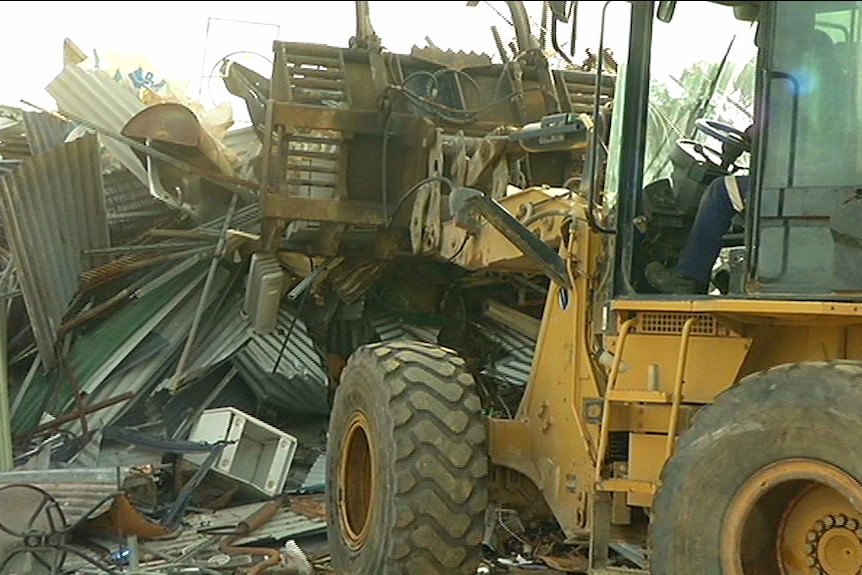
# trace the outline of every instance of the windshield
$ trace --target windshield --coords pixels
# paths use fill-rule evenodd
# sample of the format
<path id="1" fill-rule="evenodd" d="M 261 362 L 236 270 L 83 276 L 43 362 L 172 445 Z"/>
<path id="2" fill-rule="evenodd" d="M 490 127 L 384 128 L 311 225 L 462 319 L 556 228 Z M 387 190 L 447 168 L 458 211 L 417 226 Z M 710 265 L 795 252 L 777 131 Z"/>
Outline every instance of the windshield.
<path id="1" fill-rule="evenodd" d="M 643 179 L 644 185 L 673 177 L 674 165 L 672 159 L 680 141 L 688 140 L 698 142 L 719 152 L 721 143 L 695 129 L 695 120 L 709 117 L 744 131 L 753 119 L 756 52 L 754 40 L 756 29 L 752 23 L 736 20 L 731 9 L 711 2 L 679 2 L 671 23 L 654 22 L 650 64 L 650 80 Z M 609 207 L 616 205 L 619 182 L 615 179 L 621 165 L 629 160 L 630 151 L 619 149 L 621 122 L 614 122 L 610 144 L 605 199 Z M 619 7 L 608 12 L 614 15 L 605 26 L 608 31 L 628 30 L 629 18 L 623 16 L 627 2 L 612 2 Z M 625 64 L 621 63 L 618 85 L 624 84 Z M 615 105 L 616 110 L 623 109 L 623 95 L 619 93 Z M 746 167 L 749 158 L 743 156 L 736 163 Z"/>
<path id="2" fill-rule="evenodd" d="M 756 47 L 754 43 L 755 28 L 752 24 L 736 20 L 730 8 L 707 2 L 679 2 L 671 23 L 656 22 L 653 37 L 647 142 L 644 183 L 670 176 L 672 169 L 670 158 L 672 150 L 680 139 L 693 139 L 715 149 L 720 149 L 719 143 L 696 130 L 695 121 L 699 118 L 711 118 L 743 130 L 752 122 L 753 112 Z"/>
<path id="3" fill-rule="evenodd" d="M 857 84 L 851 75 L 857 66 L 861 31 L 859 23 L 861 3 L 852 2 L 821 2 L 787 6 L 778 2 L 776 9 L 776 31 L 769 66 L 770 109 L 781 111 L 780 117 L 773 116 L 768 123 L 770 147 L 766 158 L 765 176 L 772 186 L 831 186 L 856 185 L 859 179 L 860 163 L 857 157 L 860 150 L 860 132 L 856 127 L 860 115 Z"/>

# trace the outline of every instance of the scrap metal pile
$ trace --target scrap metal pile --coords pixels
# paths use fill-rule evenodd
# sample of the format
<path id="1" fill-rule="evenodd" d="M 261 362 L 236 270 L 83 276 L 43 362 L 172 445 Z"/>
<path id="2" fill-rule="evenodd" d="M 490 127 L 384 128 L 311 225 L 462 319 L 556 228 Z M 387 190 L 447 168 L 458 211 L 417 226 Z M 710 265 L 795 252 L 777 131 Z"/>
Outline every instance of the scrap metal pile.
<path id="1" fill-rule="evenodd" d="M 5 311 L 0 402 L 9 413 L 0 444 L 9 471 L 0 474 L 0 510 L 16 505 L 16 514 L 0 513 L 0 573 L 123 572 L 309 572 L 319 565 L 295 541 L 325 532 L 325 516 L 315 495 L 324 491 L 325 429 L 330 397 L 346 358 L 359 344 L 408 338 L 452 347 L 465 357 L 501 414 L 509 416 L 528 378 L 547 282 L 541 270 L 515 254 L 502 266 L 489 266 L 465 249 L 470 235 L 447 236 L 439 206 L 455 201 L 456 191 L 483 182 L 504 202 L 513 167 L 561 183 L 568 167 L 559 158 L 527 165 L 503 160 L 522 147 L 506 136 L 552 102 L 568 121 L 591 106 L 594 76 L 582 71 L 556 72 L 557 94 L 547 93 L 553 79 L 515 61 L 494 68 L 487 56 L 417 48 L 410 57 L 385 54 L 374 42 L 345 49 L 277 41 L 273 78 L 267 78 L 226 59 L 221 70 L 226 88 L 245 102 L 253 124 L 236 130 L 228 107 L 208 110 L 165 84 L 140 81 L 143 75 L 88 67 L 79 49 L 67 43 L 65 66 L 47 88 L 59 111 L 0 106 L 0 293 Z M 565 216 L 542 200 L 518 217 L 540 228 Z M 604 88 L 602 104 L 610 102 L 612 81 Z"/>
<path id="2" fill-rule="evenodd" d="M 59 111 L 0 106 L 0 190 L 2 194 L 3 372 L 3 456 L 7 460 L 0 478 L 0 563 L 1 573 L 176 572 L 179 568 L 224 573 L 292 568 L 298 573 L 311 572 L 314 557 L 307 557 L 294 539 L 311 536 L 310 550 L 326 529 L 321 506 L 328 379 L 320 349 L 289 304 L 276 311 L 267 330 L 249 323 L 245 290 L 249 245 L 258 234 L 260 221 L 252 164 L 261 146 L 254 128 L 232 130 L 229 107 L 208 111 L 180 95 L 124 81 L 121 76 L 71 60 L 47 89 L 57 100 Z M 158 149 L 135 138 L 136 130 L 156 129 L 166 138 Z"/>

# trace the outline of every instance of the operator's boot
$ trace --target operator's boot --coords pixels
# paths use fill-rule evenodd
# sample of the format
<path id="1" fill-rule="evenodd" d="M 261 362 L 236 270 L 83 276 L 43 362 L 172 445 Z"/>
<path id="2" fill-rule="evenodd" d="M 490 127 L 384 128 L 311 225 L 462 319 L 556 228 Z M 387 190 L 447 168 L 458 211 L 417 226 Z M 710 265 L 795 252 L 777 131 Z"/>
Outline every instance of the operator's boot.
<path id="1" fill-rule="evenodd" d="M 708 286 L 696 280 L 684 276 L 680 271 L 675 268 L 668 268 L 659 262 L 650 262 L 645 269 L 645 275 L 650 284 L 660 292 L 664 293 L 679 294 L 706 294 Z"/>

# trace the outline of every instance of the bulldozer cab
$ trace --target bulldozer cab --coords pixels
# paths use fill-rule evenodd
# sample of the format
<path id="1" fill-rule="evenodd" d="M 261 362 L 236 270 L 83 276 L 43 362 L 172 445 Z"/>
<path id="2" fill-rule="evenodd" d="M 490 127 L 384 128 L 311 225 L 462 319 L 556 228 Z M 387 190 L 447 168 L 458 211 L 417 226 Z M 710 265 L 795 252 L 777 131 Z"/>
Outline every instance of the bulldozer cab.
<path id="1" fill-rule="evenodd" d="M 683 108 L 686 115 L 670 117 L 661 92 L 648 74 L 663 66 L 662 58 L 680 58 L 661 51 L 660 46 L 683 39 L 678 27 L 690 27 L 691 17 L 700 11 L 694 3 L 661 3 L 654 14 L 637 15 L 643 8 L 633 7 L 629 73 L 631 90 L 623 104 L 621 136 L 614 145 L 645 150 L 643 166 L 625 165 L 626 159 L 609 168 L 619 174 L 618 232 L 621 236 L 615 285 L 618 296 L 655 292 L 643 276 L 643 269 L 652 259 L 673 267 L 687 239 L 703 192 L 711 180 L 731 174 L 749 174 L 750 190 L 732 228 L 724 235 L 721 254 L 715 265 L 709 294 L 737 297 L 792 299 L 850 299 L 859 287 L 859 235 L 853 214 L 859 209 L 858 182 L 857 82 L 853 80 L 859 49 L 859 4 L 850 2 L 791 3 L 745 2 L 719 2 L 708 8 L 730 15 L 731 7 L 738 23 L 725 30 L 706 15 L 696 26 L 704 43 L 717 28 L 725 33 L 726 54 L 713 58 L 709 66 L 689 66 L 676 80 L 684 95 L 674 101 L 671 114 Z M 723 162 L 722 149 L 742 130 L 754 123 L 753 148 L 738 162 Z M 699 71 L 705 78 L 692 98 L 690 76 Z M 638 102 L 637 89 L 651 92 Z M 645 62 L 642 53 L 651 51 L 651 61 Z M 678 136 L 668 145 L 667 132 Z"/>

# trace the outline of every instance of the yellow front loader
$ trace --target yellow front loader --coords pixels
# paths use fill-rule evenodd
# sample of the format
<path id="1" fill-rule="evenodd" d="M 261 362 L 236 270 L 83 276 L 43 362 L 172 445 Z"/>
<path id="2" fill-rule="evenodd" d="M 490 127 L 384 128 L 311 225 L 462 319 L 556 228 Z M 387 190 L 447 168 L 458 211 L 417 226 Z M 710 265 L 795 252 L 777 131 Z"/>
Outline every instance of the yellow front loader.
<path id="1" fill-rule="evenodd" d="M 583 548 L 584 572 L 668 575 L 854 575 L 862 572 L 862 126 L 860 67 L 862 2 L 639 2 L 605 3 L 600 21 L 585 23 L 601 34 L 591 62 L 576 63 L 561 49 L 559 32 L 577 20 L 578 3 L 548 3 L 554 51 L 535 39 L 522 3 L 508 2 L 517 40 L 494 61 L 469 53 L 416 48 L 409 56 L 385 52 L 371 25 L 366 3 L 357 3 L 357 33 L 347 48 L 277 41 L 263 133 L 262 251 L 306 281 L 298 310 L 330 360 L 332 391 L 327 474 L 329 530 L 333 567 L 341 575 L 473 575 L 482 559 L 491 514 L 507 508 L 528 520 L 549 520 L 571 548 Z M 673 267 L 693 225 L 703 192 L 714 179 L 745 172 L 752 182 L 742 210 L 725 236 L 712 280 L 703 293 L 661 293 L 643 271 L 652 261 Z M 509 386 L 498 373 L 502 326 L 529 343 L 523 385 Z M 668 59 L 699 54 L 711 46 L 713 55 L 661 91 L 654 82 Z M 754 143 L 739 161 L 725 162 L 724 149 L 751 122 Z M 611 54 L 603 38 L 621 26 L 628 34 L 628 52 Z M 750 54 L 731 82 L 730 46 Z M 688 81 L 702 72 L 699 91 L 681 93 Z M 807 48 L 824 35 L 830 40 L 817 56 Z"/>

